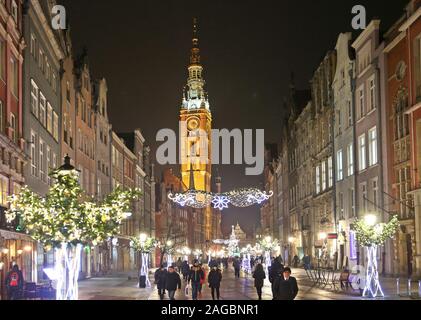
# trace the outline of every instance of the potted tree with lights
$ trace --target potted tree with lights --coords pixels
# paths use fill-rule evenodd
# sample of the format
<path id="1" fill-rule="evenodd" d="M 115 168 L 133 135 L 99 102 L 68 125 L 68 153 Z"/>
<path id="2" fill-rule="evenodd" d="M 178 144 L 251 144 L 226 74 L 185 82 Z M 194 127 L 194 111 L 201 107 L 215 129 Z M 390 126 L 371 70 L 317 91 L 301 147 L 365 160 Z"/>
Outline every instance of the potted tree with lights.
<path id="1" fill-rule="evenodd" d="M 399 225 L 398 216 L 393 216 L 389 223 L 377 223 L 377 219 L 375 215 L 366 215 L 364 219 L 356 221 L 350 228 L 355 232 L 358 243 L 366 248 L 367 256 L 367 263 L 365 285 L 362 295 L 364 297 L 369 297 L 373 298 L 380 297 L 384 297 L 384 294 L 380 284 L 377 263 L 377 250 L 379 246 L 383 245 L 386 240 L 393 237 Z"/>
<path id="2" fill-rule="evenodd" d="M 142 233 L 139 237 L 132 237 L 130 243 L 130 247 L 141 255 L 141 265 L 139 275 L 139 288 L 150 288 L 151 284 L 148 276 L 149 272 L 149 256 L 152 251 L 157 245 L 157 241 L 153 238 L 146 235 Z"/>
<path id="3" fill-rule="evenodd" d="M 70 163 L 70 158 L 66 155 L 64 165 L 49 175 L 56 181 L 45 197 L 39 196 L 26 187 L 22 189 L 20 193 L 9 198 L 10 208 L 5 215 L 8 222 L 19 221 L 18 229 L 23 230 L 35 240 L 43 244 L 46 250 L 55 249 L 55 263 L 54 270 L 50 273 L 56 282 L 56 300 L 78 300 L 78 280 L 83 246 L 95 246 L 116 235 L 123 220 L 130 216 L 129 210 L 133 200 L 140 196 L 140 191 L 136 189 L 123 191 L 119 188 L 106 197 L 100 204 L 93 201 L 84 201 L 85 196 L 78 182 L 78 172 Z"/>

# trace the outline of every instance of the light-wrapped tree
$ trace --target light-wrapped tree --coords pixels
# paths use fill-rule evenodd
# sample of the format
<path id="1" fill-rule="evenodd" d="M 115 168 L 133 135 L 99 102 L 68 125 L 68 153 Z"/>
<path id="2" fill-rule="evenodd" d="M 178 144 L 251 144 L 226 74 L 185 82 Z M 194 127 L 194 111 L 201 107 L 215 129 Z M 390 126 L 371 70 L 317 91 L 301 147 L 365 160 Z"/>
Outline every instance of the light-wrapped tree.
<path id="1" fill-rule="evenodd" d="M 152 251 L 157 247 L 158 243 L 155 238 L 149 237 L 145 234 L 142 234 L 138 237 L 132 237 L 130 243 L 130 247 L 135 251 L 141 254 L 141 268 L 139 274 L 139 287 L 143 288 L 148 287 L 152 287 L 148 276 L 149 270 L 149 256 Z M 143 286 L 143 281 L 145 282 Z"/>
<path id="2" fill-rule="evenodd" d="M 364 219 L 356 221 L 355 223 L 351 225 L 351 229 L 355 232 L 357 241 L 358 243 L 366 248 L 367 256 L 367 263 L 365 285 L 363 293 L 363 297 L 370 297 L 374 298 L 378 296 L 385 297 L 380 284 L 377 263 L 377 250 L 379 246 L 383 245 L 388 238 L 392 238 L 395 234 L 399 225 L 399 221 L 397 216 L 393 216 L 391 220 L 387 223 L 380 223 L 376 224 L 376 215 L 367 215 Z"/>
<path id="3" fill-rule="evenodd" d="M 18 229 L 24 231 L 48 250 L 55 249 L 55 270 L 54 275 L 57 282 L 57 300 L 78 300 L 78 279 L 83 246 L 95 246 L 118 234 L 121 223 L 130 215 L 131 202 L 140 196 L 140 190 L 136 189 L 127 190 L 117 189 L 105 198 L 104 202 L 84 201 L 86 197 L 78 182 L 78 173 L 70 164 L 70 158 L 66 156 L 64 166 L 49 175 L 56 181 L 45 197 L 39 196 L 26 187 L 18 194 L 10 197 L 10 208 L 6 213 L 7 222 L 18 221 Z"/>

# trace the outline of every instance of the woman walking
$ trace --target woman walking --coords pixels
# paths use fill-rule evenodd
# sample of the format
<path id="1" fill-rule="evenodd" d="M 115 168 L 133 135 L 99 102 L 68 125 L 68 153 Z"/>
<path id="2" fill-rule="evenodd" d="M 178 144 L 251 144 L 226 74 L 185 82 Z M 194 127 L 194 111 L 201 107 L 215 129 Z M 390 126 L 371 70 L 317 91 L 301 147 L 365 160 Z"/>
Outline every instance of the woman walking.
<path id="1" fill-rule="evenodd" d="M 208 276 L 208 280 L 209 286 L 211 289 L 212 299 L 215 300 L 215 291 L 216 293 L 217 300 L 220 300 L 220 286 L 222 279 L 222 274 L 221 270 L 216 267 L 213 267 Z"/>
<path id="2" fill-rule="evenodd" d="M 255 270 L 253 274 L 253 278 L 255 279 L 255 288 L 256 288 L 259 300 L 262 300 L 262 289 L 264 285 L 264 280 L 266 277 L 265 270 L 264 272 L 263 266 L 260 262 L 258 265 L 257 263 Z"/>

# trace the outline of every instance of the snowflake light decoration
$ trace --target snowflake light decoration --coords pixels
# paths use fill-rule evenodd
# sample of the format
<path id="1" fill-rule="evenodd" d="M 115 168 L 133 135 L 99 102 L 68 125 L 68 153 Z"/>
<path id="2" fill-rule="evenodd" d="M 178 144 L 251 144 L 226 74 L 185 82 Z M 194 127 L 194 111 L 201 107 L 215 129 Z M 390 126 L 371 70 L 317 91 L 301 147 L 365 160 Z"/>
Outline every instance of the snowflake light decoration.
<path id="1" fill-rule="evenodd" d="M 228 208 L 228 206 L 230 202 L 229 198 L 225 196 L 215 196 L 212 201 L 212 205 L 213 204 L 215 209 L 219 209 L 221 211 L 224 209 Z"/>

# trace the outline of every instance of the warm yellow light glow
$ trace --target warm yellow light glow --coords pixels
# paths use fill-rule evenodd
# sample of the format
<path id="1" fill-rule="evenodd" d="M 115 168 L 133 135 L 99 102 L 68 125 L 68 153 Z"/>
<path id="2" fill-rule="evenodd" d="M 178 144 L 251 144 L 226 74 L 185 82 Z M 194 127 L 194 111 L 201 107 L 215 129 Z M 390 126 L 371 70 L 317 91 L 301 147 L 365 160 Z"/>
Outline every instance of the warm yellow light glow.
<path id="1" fill-rule="evenodd" d="M 170 239 L 168 242 L 167 240 L 167 246 L 170 247 L 174 244 L 173 243 Z"/>
<path id="2" fill-rule="evenodd" d="M 32 247 L 29 245 L 28 245 L 24 247 L 24 249 L 27 253 L 28 252 L 32 251 Z"/>
<path id="3" fill-rule="evenodd" d="M 19 249 L 21 250 L 17 250 L 17 254 L 20 255 L 22 255 L 23 251 L 24 250 Z"/>
<path id="4" fill-rule="evenodd" d="M 141 242 L 146 242 L 147 236 L 145 233 L 141 233 L 139 238 Z"/>
<path id="5" fill-rule="evenodd" d="M 376 215 L 372 214 L 369 214 L 364 217 L 365 223 L 369 226 L 373 226 L 377 223 L 377 219 Z"/>
<path id="6" fill-rule="evenodd" d="M 288 241 L 290 242 L 288 243 L 292 243 L 296 240 L 295 239 L 294 237 L 289 237 Z"/>
<path id="7" fill-rule="evenodd" d="M 319 238 L 320 240 L 324 240 L 327 239 L 327 234 L 323 232 L 319 233 Z"/>
<path id="8" fill-rule="evenodd" d="M 3 255 L 4 254 L 8 254 L 9 253 L 9 249 L 5 248 L 2 250 Z"/>
<path id="9" fill-rule="evenodd" d="M 273 239 L 269 236 L 265 238 L 266 243 L 267 242 L 271 242 L 272 240 Z"/>

